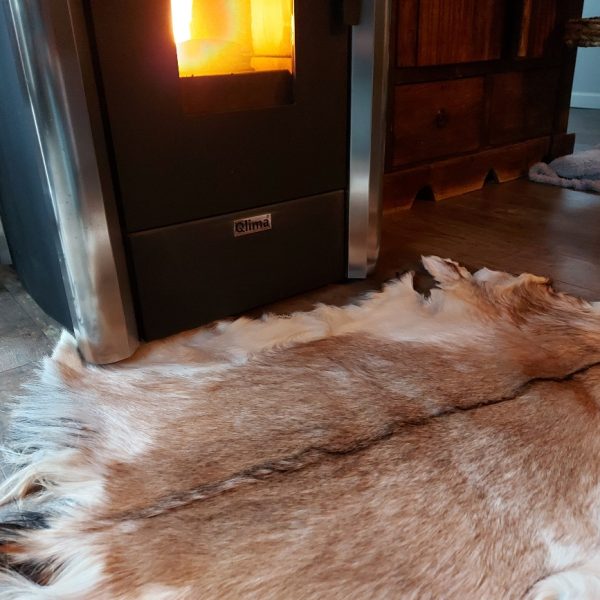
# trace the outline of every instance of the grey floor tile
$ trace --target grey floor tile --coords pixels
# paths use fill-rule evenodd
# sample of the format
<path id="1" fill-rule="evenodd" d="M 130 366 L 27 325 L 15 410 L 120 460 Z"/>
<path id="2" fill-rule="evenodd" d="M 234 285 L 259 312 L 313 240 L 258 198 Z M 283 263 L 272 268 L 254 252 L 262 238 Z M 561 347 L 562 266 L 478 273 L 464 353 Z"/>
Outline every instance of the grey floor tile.
<path id="1" fill-rule="evenodd" d="M 41 331 L 36 329 L 21 329 L 13 332 L 9 335 L 2 335 L 0 338 L 0 373 L 19 367 L 38 360 L 48 355 L 52 352 L 53 345 Z"/>
<path id="2" fill-rule="evenodd" d="M 31 362 L 20 366 L 0 373 L 0 406 L 4 406 L 18 395 L 21 391 L 23 384 L 31 380 L 35 375 L 39 362 Z"/>
<path id="3" fill-rule="evenodd" d="M 21 330 L 25 330 L 37 327 L 33 320 L 23 309 L 15 299 L 6 289 L 0 288 L 0 338 Z"/>
<path id="4" fill-rule="evenodd" d="M 3 439 L 7 424 L 12 403 L 22 392 L 22 385 L 34 379 L 38 363 L 32 362 L 0 373 L 0 441 Z"/>
<path id="5" fill-rule="evenodd" d="M 0 372 L 15 368 L 37 360 L 50 353 L 54 344 L 11 294 L 4 288 L 0 288 Z"/>
<path id="6" fill-rule="evenodd" d="M 23 287 L 16 274 L 12 268 L 5 265 L 0 267 L 0 283 L 9 293 L 20 307 L 30 318 L 43 333 L 47 336 L 51 343 L 55 344 L 60 337 L 62 327 L 41 309 L 26 291 Z"/>

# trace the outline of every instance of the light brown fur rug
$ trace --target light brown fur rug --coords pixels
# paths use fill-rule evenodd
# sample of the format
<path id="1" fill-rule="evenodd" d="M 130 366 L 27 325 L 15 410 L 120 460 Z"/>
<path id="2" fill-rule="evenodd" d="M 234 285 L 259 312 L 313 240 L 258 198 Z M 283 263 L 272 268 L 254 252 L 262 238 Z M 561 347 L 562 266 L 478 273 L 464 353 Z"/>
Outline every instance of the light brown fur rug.
<path id="1" fill-rule="evenodd" d="M 600 308 L 552 290 L 545 279 L 531 275 L 513 276 L 484 269 L 472 275 L 455 263 L 431 257 L 423 263 L 440 284 L 427 299 L 414 291 L 410 274 L 357 305 L 340 308 L 321 306 L 309 313 L 251 321 L 242 319 L 149 345 L 132 360 L 104 368 L 82 364 L 71 338 L 66 335 L 14 411 L 4 459 L 8 465 L 0 496 L 0 599 L 170 600 L 227 598 L 326 599 L 407 598 L 423 599 L 600 598 Z"/>

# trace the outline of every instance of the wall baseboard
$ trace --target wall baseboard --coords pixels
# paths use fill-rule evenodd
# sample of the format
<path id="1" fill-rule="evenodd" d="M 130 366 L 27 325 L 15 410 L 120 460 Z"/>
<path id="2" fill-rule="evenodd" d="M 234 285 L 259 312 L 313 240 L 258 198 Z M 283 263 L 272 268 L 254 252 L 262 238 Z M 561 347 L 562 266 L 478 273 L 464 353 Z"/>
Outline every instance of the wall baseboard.
<path id="1" fill-rule="evenodd" d="M 573 92 L 571 96 L 571 107 L 576 108 L 600 109 L 600 93 Z"/>

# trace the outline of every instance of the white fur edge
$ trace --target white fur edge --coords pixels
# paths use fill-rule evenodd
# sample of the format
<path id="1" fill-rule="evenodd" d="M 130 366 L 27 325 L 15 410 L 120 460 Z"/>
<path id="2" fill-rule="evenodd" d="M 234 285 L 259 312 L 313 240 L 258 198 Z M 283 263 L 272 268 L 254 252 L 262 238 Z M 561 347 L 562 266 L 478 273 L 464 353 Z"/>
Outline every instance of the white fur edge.
<path id="1" fill-rule="evenodd" d="M 47 585 L 41 586 L 30 581 L 17 573 L 0 570 L 0 600 L 116 600 L 104 594 L 100 595 L 93 591 L 99 589 L 103 580 L 103 560 L 93 557 L 91 550 L 78 548 L 76 552 L 71 552 L 61 567 L 58 567 L 52 581 Z"/>
<path id="2" fill-rule="evenodd" d="M 67 330 L 62 330 L 60 338 L 51 356 L 51 360 L 56 363 L 60 363 L 73 369 L 79 370 L 84 366 L 80 355 L 79 354 L 76 339 Z"/>
<path id="3" fill-rule="evenodd" d="M 560 573 L 554 574 L 538 582 L 527 595 L 526 600 L 598 600 L 600 596 L 600 557 L 596 557 L 583 565 Z"/>
<path id="4" fill-rule="evenodd" d="M 35 419 L 30 419 L 26 403 L 15 408 L 15 414 L 24 419 L 21 425 L 23 437 L 14 449 L 2 448 L 2 466 L 9 470 L 0 484 L 0 505 L 19 502 L 33 485 L 41 485 L 41 491 L 27 497 L 27 508 L 33 510 L 38 506 L 51 509 L 54 521 L 72 522 L 75 509 L 88 509 L 102 502 L 104 495 L 104 480 L 102 469 L 89 463 L 77 448 L 69 447 L 64 444 L 68 427 L 55 419 L 70 412 L 71 398 L 61 403 L 56 395 L 51 401 L 35 406 Z M 104 599 L 96 595 L 102 580 L 103 562 L 91 548 L 74 547 L 65 539 L 52 540 L 51 530 L 34 530 L 21 534 L 24 540 L 36 546 L 36 560 L 44 560 L 57 565 L 51 581 L 43 587 L 14 572 L 0 569 L 0 600 L 59 600 Z M 76 339 L 64 330 L 51 357 L 43 360 L 39 383 L 45 384 L 52 390 L 54 382 L 60 378 L 60 365 L 76 370 L 86 368 L 78 353 Z M 52 425 L 40 429 L 47 418 Z M 30 394 L 36 390 L 34 385 L 29 387 Z"/>
<path id="5" fill-rule="evenodd" d="M 381 291 L 368 294 L 361 302 L 340 307 L 319 305 L 311 311 L 294 313 L 288 316 L 266 315 L 260 320 L 241 319 L 220 322 L 211 329 L 203 329 L 192 335 L 185 341 L 186 347 L 199 349 L 212 356 L 222 356 L 232 364 L 241 364 L 257 353 L 332 337 L 364 332 L 372 336 L 395 341 L 423 340 L 429 343 L 444 342 L 450 337 L 459 337 L 465 323 L 461 323 L 450 329 L 447 321 L 441 335 L 431 335 L 432 330 L 440 329 L 436 320 L 448 316 L 454 319 L 458 316 L 457 308 L 464 308 L 464 304 L 455 302 L 450 289 L 433 290 L 430 298 L 426 298 L 413 289 L 413 272 L 408 272 L 399 279 L 385 285 Z M 157 352 L 157 362 L 166 354 L 164 345 Z M 151 352 L 146 359 L 145 365 L 154 361 Z M 473 318 L 463 311 L 463 316 L 473 324 Z"/>

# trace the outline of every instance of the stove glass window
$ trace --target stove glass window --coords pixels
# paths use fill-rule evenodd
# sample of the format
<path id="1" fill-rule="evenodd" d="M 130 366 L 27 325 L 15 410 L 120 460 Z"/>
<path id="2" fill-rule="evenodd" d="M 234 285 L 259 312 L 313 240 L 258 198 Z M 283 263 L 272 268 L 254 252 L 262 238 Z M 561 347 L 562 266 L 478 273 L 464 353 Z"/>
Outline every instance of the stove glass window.
<path id="1" fill-rule="evenodd" d="M 293 74 L 294 29 L 293 0 L 171 0 L 173 32 L 176 44 L 180 78 L 186 78 L 218 75 L 249 74 L 260 72 L 283 72 Z"/>

